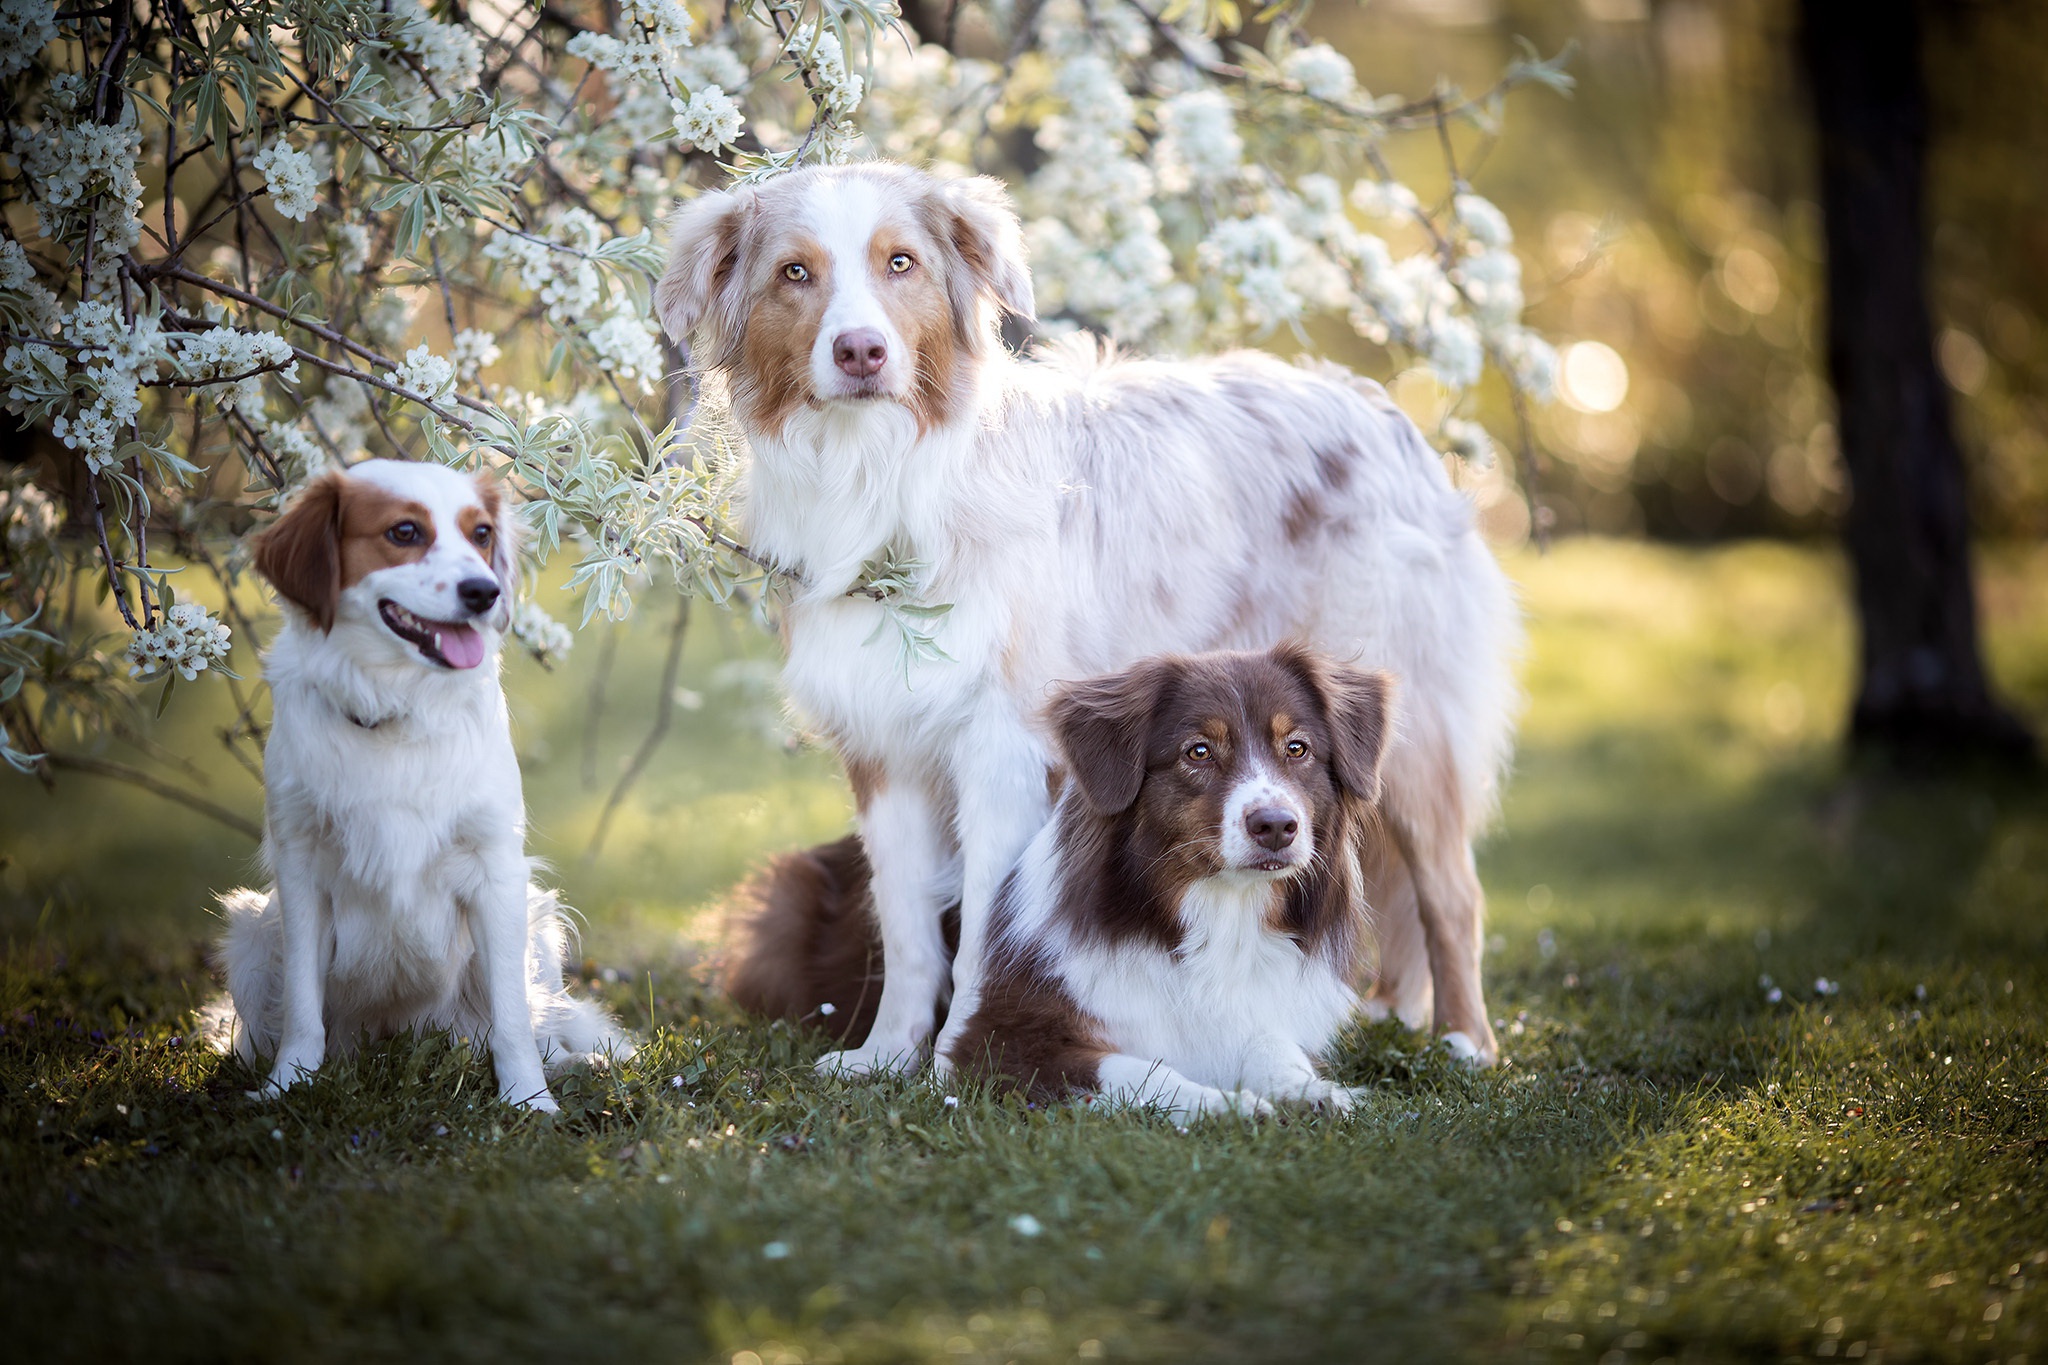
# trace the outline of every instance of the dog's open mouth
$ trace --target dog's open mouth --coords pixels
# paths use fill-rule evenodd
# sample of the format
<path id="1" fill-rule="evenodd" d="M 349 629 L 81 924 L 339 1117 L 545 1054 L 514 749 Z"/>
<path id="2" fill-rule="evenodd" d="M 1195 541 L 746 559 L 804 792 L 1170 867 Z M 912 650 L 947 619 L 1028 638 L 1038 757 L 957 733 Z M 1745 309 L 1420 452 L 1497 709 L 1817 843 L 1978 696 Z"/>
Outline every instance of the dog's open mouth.
<path id="1" fill-rule="evenodd" d="M 419 617 L 387 598 L 379 601 L 380 617 L 393 633 L 415 646 L 429 661 L 451 669 L 469 669 L 478 666 L 484 658 L 485 644 L 481 634 L 473 625 L 432 621 Z"/>

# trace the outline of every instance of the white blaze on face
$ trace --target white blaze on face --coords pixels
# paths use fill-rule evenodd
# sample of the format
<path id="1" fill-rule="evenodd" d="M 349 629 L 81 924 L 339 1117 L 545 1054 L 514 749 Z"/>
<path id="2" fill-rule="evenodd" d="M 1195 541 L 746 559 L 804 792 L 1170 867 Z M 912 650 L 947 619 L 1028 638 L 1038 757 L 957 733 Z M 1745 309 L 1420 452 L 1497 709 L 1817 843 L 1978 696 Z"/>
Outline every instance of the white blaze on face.
<path id="1" fill-rule="evenodd" d="M 1223 857 L 1230 868 L 1270 871 L 1289 870 L 1305 865 L 1314 854 L 1314 840 L 1307 807 L 1300 794 L 1267 762 L 1259 765 L 1227 794 L 1222 804 L 1220 838 Z M 1258 843 L 1252 827 L 1253 817 L 1263 812 L 1291 819 L 1295 826 L 1290 842 L 1275 850 Z M 1283 868 L 1269 866 L 1277 861 Z"/>
<path id="2" fill-rule="evenodd" d="M 886 209 L 881 185 L 859 176 L 821 180 L 807 200 L 810 231 L 830 255 L 830 295 L 812 346 L 810 365 L 814 393 L 829 398 L 875 392 L 897 397 L 908 391 L 915 372 L 911 349 L 882 302 L 875 273 L 875 239 Z M 840 369 L 834 354 L 840 338 L 863 332 L 876 333 L 887 353 L 880 371 L 865 381 Z"/>

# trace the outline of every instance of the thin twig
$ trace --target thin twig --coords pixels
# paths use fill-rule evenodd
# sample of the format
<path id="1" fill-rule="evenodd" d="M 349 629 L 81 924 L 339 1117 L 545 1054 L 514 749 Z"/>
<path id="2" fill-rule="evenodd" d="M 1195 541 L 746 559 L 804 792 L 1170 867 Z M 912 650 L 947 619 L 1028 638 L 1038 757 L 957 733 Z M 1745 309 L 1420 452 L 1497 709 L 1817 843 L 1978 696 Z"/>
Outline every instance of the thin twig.
<path id="1" fill-rule="evenodd" d="M 594 861 L 601 847 L 616 809 L 639 778 L 668 731 L 673 715 L 678 671 L 689 620 L 692 598 L 684 593 L 679 598 L 677 616 L 672 627 L 657 696 L 654 721 L 628 766 L 614 786 L 605 803 L 584 854 L 585 863 Z"/>
<path id="2" fill-rule="evenodd" d="M 243 816 L 177 785 L 164 781 L 145 771 L 124 764 L 87 755 L 52 752 L 42 755 L 42 762 L 51 767 L 105 777 L 133 785 L 211 819 L 254 840 L 262 839 L 262 827 Z"/>

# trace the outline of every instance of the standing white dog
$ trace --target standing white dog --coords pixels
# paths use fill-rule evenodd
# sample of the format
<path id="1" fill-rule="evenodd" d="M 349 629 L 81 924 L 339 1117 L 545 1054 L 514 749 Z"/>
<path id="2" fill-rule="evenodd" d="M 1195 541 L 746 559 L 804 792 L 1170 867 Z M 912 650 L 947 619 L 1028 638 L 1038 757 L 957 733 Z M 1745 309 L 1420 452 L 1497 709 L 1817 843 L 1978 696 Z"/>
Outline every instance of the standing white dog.
<path id="1" fill-rule="evenodd" d="M 1384 766 L 1383 826 L 1360 838 L 1368 901 L 1381 913 L 1381 975 L 1369 1007 L 1435 1025 L 1462 1054 L 1489 1063 L 1498 1055 L 1480 985 L 1483 898 L 1470 851 L 1511 748 L 1518 618 L 1507 585 L 1434 451 L 1378 387 L 1331 367 L 1303 369 L 1250 353 L 1186 362 L 1013 361 L 995 340 L 995 311 L 1030 315 L 1034 302 L 1017 220 L 995 181 L 940 181 L 905 167 L 879 163 L 794 172 L 754 188 L 703 194 L 677 213 L 656 309 L 672 338 L 694 341 L 699 369 L 727 391 L 752 453 L 741 494 L 751 547 L 800 579 L 786 613 L 789 695 L 838 745 L 856 794 L 887 970 L 877 1019 L 867 1040 L 820 1063 L 851 1072 L 916 1064 L 948 973 L 940 913 L 957 896 L 962 929 L 942 1058 L 972 1016 L 991 899 L 1047 815 L 1052 752 L 1041 715 L 1054 683 L 1114 672 L 1154 653 L 1266 648 L 1291 638 L 1397 677 L 1407 704 Z M 880 603 L 850 593 L 868 560 L 887 553 L 924 562 L 923 600 L 952 607 L 934 626 L 944 660 L 902 660 Z"/>
<path id="2" fill-rule="evenodd" d="M 233 1005 L 233 1047 L 246 1061 L 274 1055 L 267 1094 L 314 1073 L 329 1053 L 416 1027 L 489 1040 L 502 1098 L 528 1108 L 557 1110 L 543 1070 L 595 1052 L 630 1053 L 605 1013 L 565 991 L 565 931 L 556 897 L 530 881 L 522 787 L 496 661 L 513 594 L 514 536 L 495 484 L 436 465 L 374 460 L 316 478 L 256 540 L 255 564 L 282 601 L 285 623 L 264 659 L 274 705 L 266 756 L 265 859 L 276 879 L 270 894 L 243 890 L 222 897 L 228 923 L 220 955 Z"/>

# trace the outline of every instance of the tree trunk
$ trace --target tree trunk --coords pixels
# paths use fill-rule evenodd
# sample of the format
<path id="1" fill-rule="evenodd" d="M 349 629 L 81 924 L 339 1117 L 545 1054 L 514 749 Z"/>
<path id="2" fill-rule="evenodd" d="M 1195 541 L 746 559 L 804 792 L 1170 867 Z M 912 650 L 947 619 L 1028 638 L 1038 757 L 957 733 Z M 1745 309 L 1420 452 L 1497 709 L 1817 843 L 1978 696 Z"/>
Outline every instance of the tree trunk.
<path id="1" fill-rule="evenodd" d="M 1919 763 L 1986 756 L 2024 760 L 2034 753 L 2030 733 L 1991 696 L 1981 657 L 1970 561 L 1964 472 L 1942 376 L 1937 371 L 1925 283 L 1924 185 L 1926 96 L 1921 66 L 1919 7 L 1914 0 L 1801 0 L 1801 49 L 1818 128 L 1826 243 L 1828 357 L 1850 497 L 1844 528 L 1861 627 L 1860 682 L 1850 730 L 1851 749 Z"/>

